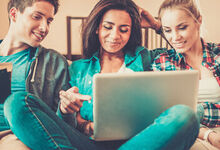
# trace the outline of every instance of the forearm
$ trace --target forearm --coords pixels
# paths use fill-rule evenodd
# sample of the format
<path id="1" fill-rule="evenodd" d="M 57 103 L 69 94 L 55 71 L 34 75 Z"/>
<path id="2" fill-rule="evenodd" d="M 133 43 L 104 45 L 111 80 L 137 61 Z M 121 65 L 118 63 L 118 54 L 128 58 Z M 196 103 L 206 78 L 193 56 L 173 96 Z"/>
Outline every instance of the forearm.
<path id="1" fill-rule="evenodd" d="M 141 15 L 149 22 L 151 28 L 156 29 L 154 30 L 159 31 L 161 28 L 161 23 L 157 20 L 146 10 L 142 9 L 141 11 Z"/>

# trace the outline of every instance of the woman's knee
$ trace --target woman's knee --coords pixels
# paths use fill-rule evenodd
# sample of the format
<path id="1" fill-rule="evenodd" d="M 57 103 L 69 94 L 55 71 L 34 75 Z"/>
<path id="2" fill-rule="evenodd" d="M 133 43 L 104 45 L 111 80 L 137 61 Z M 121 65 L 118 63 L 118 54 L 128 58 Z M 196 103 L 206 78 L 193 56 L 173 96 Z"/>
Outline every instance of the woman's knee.
<path id="1" fill-rule="evenodd" d="M 197 112 L 193 111 L 193 109 L 188 106 L 184 105 L 176 105 L 174 106 L 169 109 L 169 111 L 170 113 L 175 114 L 176 117 L 178 118 L 182 118 L 182 119 L 187 121 L 189 120 L 193 120 L 191 119 L 197 120 L 196 113 Z"/>
<path id="2" fill-rule="evenodd" d="M 177 127 L 178 126 L 185 126 L 192 127 L 196 129 L 199 128 L 199 121 L 196 115 L 196 112 L 191 108 L 185 105 L 176 105 L 167 110 L 168 111 L 168 115 L 170 115 L 170 116 L 174 121 Z"/>
<path id="3" fill-rule="evenodd" d="M 199 121 L 194 110 L 189 107 L 185 105 L 176 105 L 167 110 L 169 115 L 170 113 L 172 117 L 171 123 L 172 121 L 171 126 L 174 130 L 172 131 L 175 131 L 175 135 L 173 139 L 171 140 L 175 143 L 179 143 L 182 148 L 180 149 L 189 149 L 189 147 L 193 144 L 195 140 L 198 135 L 199 129 Z M 171 141 L 168 145 L 168 147 L 172 147 L 172 143 Z M 178 146 L 178 145 L 179 144 L 175 145 Z"/>

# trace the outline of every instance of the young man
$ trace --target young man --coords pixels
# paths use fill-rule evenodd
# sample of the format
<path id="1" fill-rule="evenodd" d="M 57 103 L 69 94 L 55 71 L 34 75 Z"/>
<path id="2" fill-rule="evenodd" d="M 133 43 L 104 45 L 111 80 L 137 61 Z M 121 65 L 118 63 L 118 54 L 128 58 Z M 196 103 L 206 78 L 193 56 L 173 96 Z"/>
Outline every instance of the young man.
<path id="1" fill-rule="evenodd" d="M 54 50 L 44 48 L 40 44 L 47 35 L 49 31 L 51 22 L 53 21 L 54 17 L 58 10 L 59 4 L 58 0 L 9 0 L 8 7 L 8 12 L 10 23 L 9 29 L 4 39 L 0 41 L 0 63 L 9 62 L 13 64 L 12 78 L 11 83 L 11 93 L 10 97 L 15 97 L 19 95 L 18 93 L 25 92 L 30 93 L 35 96 L 42 100 L 54 111 L 56 112 L 59 101 L 59 90 L 65 90 L 70 88 L 68 83 L 69 79 L 68 66 L 66 59 Z M 9 124 L 4 116 L 3 108 L 3 104 L 0 104 L 0 131 L 4 131 L 5 134 L 11 132 L 5 130 L 10 130 Z M 0 133 L 0 140 L 2 139 Z"/>

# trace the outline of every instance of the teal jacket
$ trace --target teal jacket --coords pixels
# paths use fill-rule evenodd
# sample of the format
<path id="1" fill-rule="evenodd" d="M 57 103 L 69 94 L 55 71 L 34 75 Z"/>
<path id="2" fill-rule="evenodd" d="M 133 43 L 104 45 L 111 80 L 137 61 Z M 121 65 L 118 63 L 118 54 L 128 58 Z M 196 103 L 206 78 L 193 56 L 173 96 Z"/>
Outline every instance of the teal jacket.
<path id="1" fill-rule="evenodd" d="M 75 86 L 79 88 L 79 93 L 86 95 L 87 95 L 93 96 L 92 90 L 93 92 L 93 76 L 101 71 L 100 62 L 100 61 L 98 57 L 98 52 L 97 52 L 89 59 L 81 59 L 74 62 L 70 65 L 69 70 L 71 79 L 70 82 L 71 86 Z M 125 63 L 126 67 L 136 72 L 143 71 L 151 71 L 151 64 L 156 56 L 165 51 L 162 49 L 160 49 L 149 51 L 143 47 L 139 47 L 135 50 L 135 54 L 127 53 L 125 55 Z M 93 99 L 89 104 L 86 100 L 83 104 L 83 105 L 80 110 L 80 113 L 83 118 L 87 120 L 93 121 Z"/>

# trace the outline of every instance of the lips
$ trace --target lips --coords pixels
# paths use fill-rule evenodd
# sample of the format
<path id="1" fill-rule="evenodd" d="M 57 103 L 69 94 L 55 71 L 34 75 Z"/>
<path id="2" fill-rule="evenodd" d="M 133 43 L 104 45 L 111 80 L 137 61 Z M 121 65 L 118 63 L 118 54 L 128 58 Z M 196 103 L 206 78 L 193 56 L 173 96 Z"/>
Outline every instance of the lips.
<path id="1" fill-rule="evenodd" d="M 41 41 L 44 39 L 44 34 L 40 34 L 40 33 L 33 32 L 33 33 L 38 40 Z"/>
<path id="2" fill-rule="evenodd" d="M 184 42 L 174 42 L 172 43 L 173 47 L 179 48 L 183 48 L 186 42 L 187 41 L 182 41 Z"/>
<path id="3" fill-rule="evenodd" d="M 120 44 L 120 42 L 115 42 L 107 41 L 107 43 L 111 46 L 119 46 Z"/>

